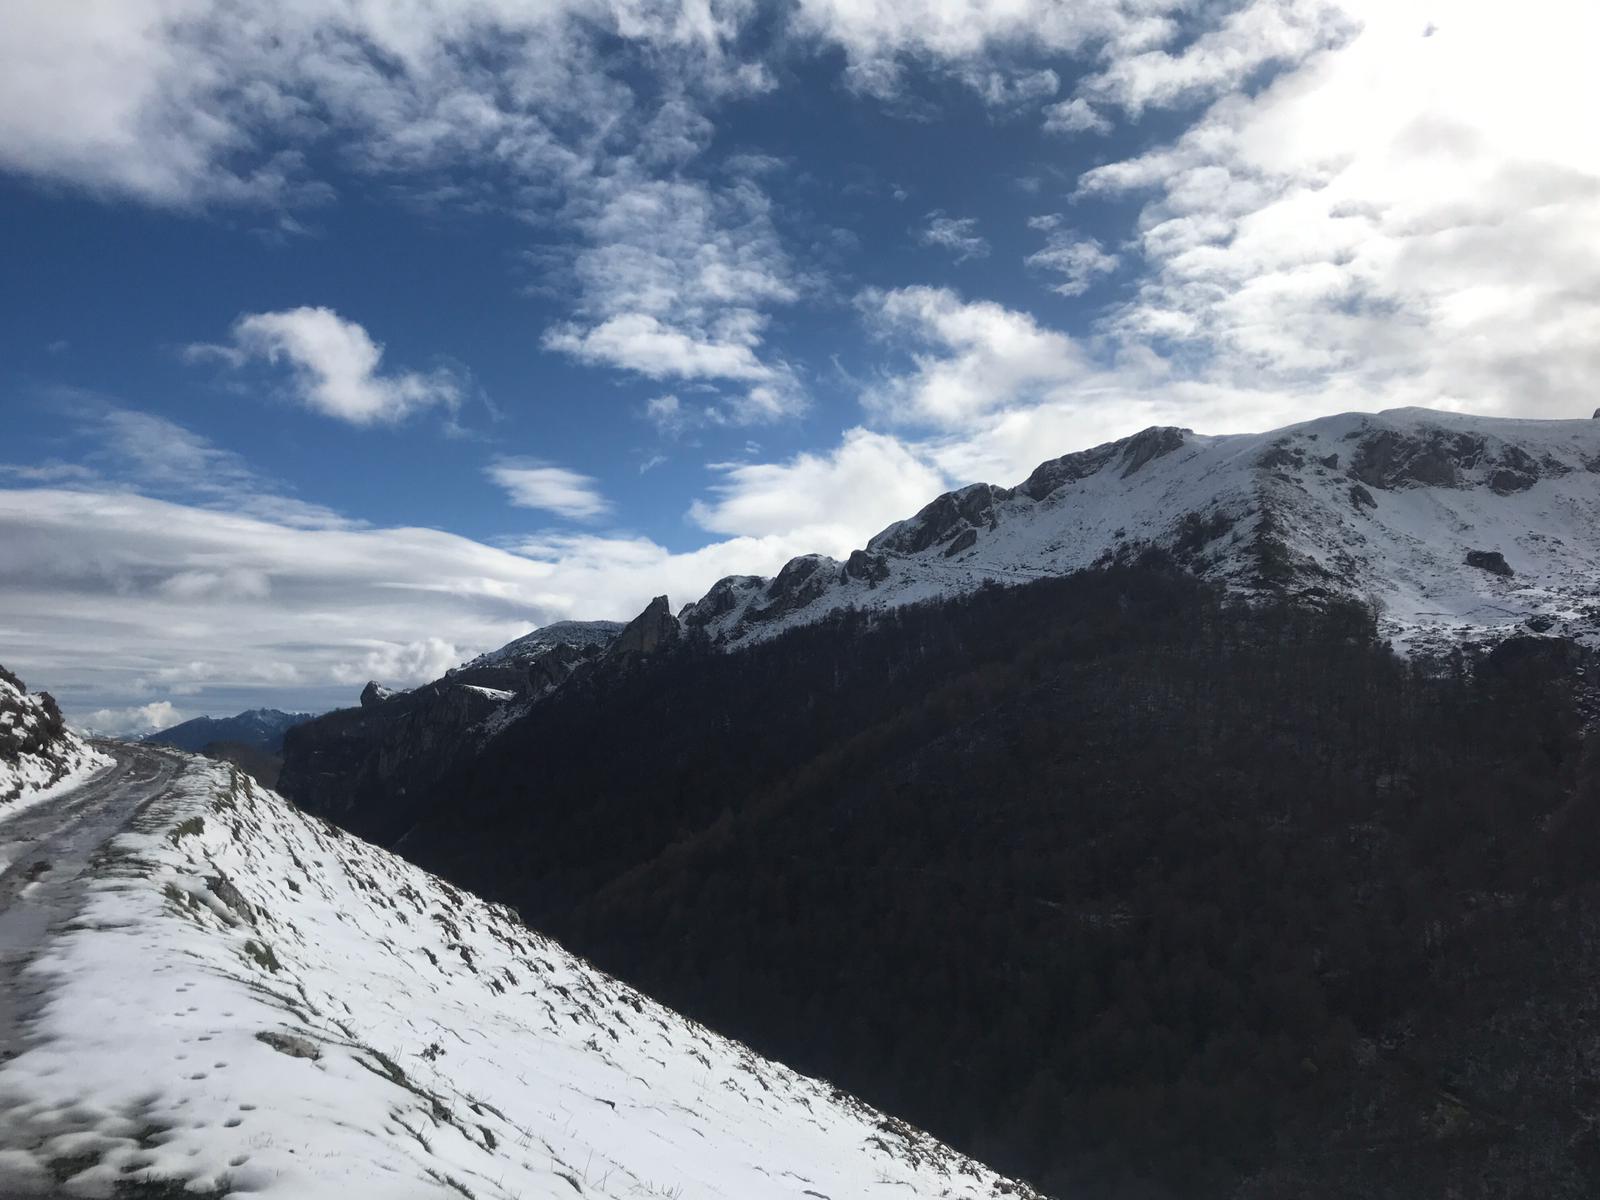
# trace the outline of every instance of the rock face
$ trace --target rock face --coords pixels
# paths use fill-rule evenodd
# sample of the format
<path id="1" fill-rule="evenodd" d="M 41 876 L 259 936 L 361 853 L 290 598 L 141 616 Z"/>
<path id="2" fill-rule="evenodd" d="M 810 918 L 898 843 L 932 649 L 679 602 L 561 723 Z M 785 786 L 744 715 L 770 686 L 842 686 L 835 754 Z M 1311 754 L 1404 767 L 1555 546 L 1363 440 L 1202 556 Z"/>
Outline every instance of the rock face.
<path id="1" fill-rule="evenodd" d="M 359 701 L 362 708 L 370 708 L 380 704 L 392 697 L 396 693 L 374 680 L 367 683 L 360 695 Z"/>
<path id="2" fill-rule="evenodd" d="M 729 576 L 678 614 L 685 628 L 730 649 L 847 608 L 871 608 L 938 600 L 993 583 L 1023 583 L 1132 557 L 1152 549 L 1172 554 L 1188 569 L 1248 593 L 1264 591 L 1313 598 L 1341 595 L 1381 601 L 1386 631 L 1404 646 L 1508 634 L 1532 616 L 1550 615 L 1555 633 L 1600 636 L 1600 422 L 1524 421 L 1405 409 L 1377 414 L 1341 414 L 1262 434 L 1215 437 L 1166 426 L 1047 461 L 1013 489 L 977 483 L 938 497 L 912 517 L 888 527 L 841 563 L 819 554 L 793 559 L 772 579 Z M 1468 561 L 1485 541 L 1515 552 L 1516 578 L 1530 585 L 1511 593 L 1484 572 L 1506 579 L 1511 568 Z"/>
<path id="3" fill-rule="evenodd" d="M 624 628 L 607 650 L 607 658 L 624 661 L 650 655 L 662 648 L 676 643 L 682 635 L 682 627 L 671 611 L 667 596 L 654 597 L 645 610 Z"/>
<path id="4" fill-rule="evenodd" d="M 1516 574 L 1499 551 L 1469 550 L 1463 559 L 1466 564 L 1502 577 L 1510 577 Z"/>

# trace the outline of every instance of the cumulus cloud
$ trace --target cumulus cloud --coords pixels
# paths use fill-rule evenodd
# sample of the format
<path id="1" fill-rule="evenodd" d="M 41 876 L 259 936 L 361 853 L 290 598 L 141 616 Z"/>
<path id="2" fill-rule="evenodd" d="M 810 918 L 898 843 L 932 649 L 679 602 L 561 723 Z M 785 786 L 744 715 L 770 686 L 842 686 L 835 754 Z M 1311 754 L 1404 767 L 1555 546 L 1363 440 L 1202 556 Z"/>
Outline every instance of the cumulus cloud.
<path id="1" fill-rule="evenodd" d="M 986 257 L 990 252 L 990 244 L 977 231 L 977 222 L 975 218 L 952 218 L 937 211 L 928 214 L 928 225 L 918 233 L 918 239 L 921 245 L 938 247 L 952 251 L 958 263 L 969 259 Z"/>
<path id="2" fill-rule="evenodd" d="M 358 323 L 343 318 L 329 308 L 302 306 L 291 310 L 243 315 L 233 324 L 229 346 L 192 346 L 189 351 L 191 358 L 220 358 L 238 367 L 256 359 L 289 366 L 294 397 L 310 410 L 358 426 L 395 423 L 423 408 L 441 406 L 453 410 L 463 398 L 459 381 L 451 372 L 383 371 L 384 348 Z"/>
<path id="3" fill-rule="evenodd" d="M 712 488 L 714 499 L 694 503 L 691 518 L 708 531 L 755 537 L 780 536 L 806 544 L 809 550 L 841 556 L 860 546 L 868 535 L 920 508 L 946 488 L 944 475 L 894 438 L 861 428 L 847 430 L 838 446 L 826 453 L 801 453 L 780 463 L 731 463 L 718 466 L 723 480 Z"/>
<path id="4" fill-rule="evenodd" d="M 140 705 L 114 709 L 104 708 L 93 711 L 74 723 L 89 732 L 114 737 L 139 735 L 169 728 L 184 721 L 188 718 L 169 701 L 163 700 Z"/>
<path id="5" fill-rule="evenodd" d="M 613 507 L 600 492 L 597 481 L 591 477 L 568 469 L 526 458 L 500 458 L 484 470 L 490 479 L 505 490 L 513 505 L 540 510 L 571 519 L 586 520 L 606 515 Z"/>
<path id="6" fill-rule="evenodd" d="M 1510 20 L 1495 3 L 1352 3 L 1348 7 L 1360 30 L 1334 47 L 1320 50 L 1257 94 L 1221 99 L 1174 143 L 1088 172 L 1080 187 L 1085 196 L 1144 197 L 1138 234 L 1147 275 L 1134 300 L 1111 316 L 1116 335 L 1201 359 L 1210 378 L 1332 398 L 1355 397 L 1359 406 L 1417 403 L 1552 416 L 1589 410 L 1600 354 L 1592 332 L 1600 322 L 1600 144 L 1588 133 L 1586 115 L 1600 106 L 1600 86 L 1583 49 L 1600 30 L 1600 12 L 1583 3 L 1551 5 L 1546 22 Z"/>
<path id="7" fill-rule="evenodd" d="M 949 289 L 910 287 L 887 292 L 868 290 L 858 302 L 881 337 L 907 350 L 914 364 L 911 370 L 883 378 L 868 388 L 862 400 L 870 412 L 891 421 L 955 430 L 996 409 L 1036 402 L 1050 389 L 1088 373 L 1090 367 L 1080 346 L 1069 336 L 1040 325 L 1031 315 L 990 302 L 966 302 Z"/>

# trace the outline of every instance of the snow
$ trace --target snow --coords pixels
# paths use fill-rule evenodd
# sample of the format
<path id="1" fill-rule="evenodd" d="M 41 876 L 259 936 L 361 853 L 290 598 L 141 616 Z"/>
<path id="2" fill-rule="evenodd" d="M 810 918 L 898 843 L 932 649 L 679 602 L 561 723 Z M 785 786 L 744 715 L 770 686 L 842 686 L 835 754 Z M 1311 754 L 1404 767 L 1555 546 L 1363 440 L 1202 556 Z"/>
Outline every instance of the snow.
<path id="1" fill-rule="evenodd" d="M 317 1198 L 708 1197 L 985 1197 L 1031 1193 L 821 1082 L 802 1077 L 653 1003 L 522 926 L 508 909 L 488 904 L 304 814 L 228 765 L 191 758 L 177 786 L 146 808 L 103 854 L 82 912 L 29 968 L 48 995 L 23 1052 L 0 1067 L 0 1178 L 14 1195 L 61 1186 L 63 1195 L 112 1196 L 118 1181 L 173 1180 L 199 1194 Z"/>
<path id="2" fill-rule="evenodd" d="M 494 701 L 503 702 L 512 699 L 515 693 L 509 690 L 492 688 L 476 685 L 463 685 L 468 690 L 478 693 Z"/>
<path id="3" fill-rule="evenodd" d="M 479 655 L 453 670 L 460 671 L 537 657 L 554 645 L 568 645 L 581 649 L 592 647 L 604 648 L 621 632 L 625 623 L 605 620 L 590 621 L 560 621 L 544 626 L 518 638 L 497 649 Z"/>
<path id="4" fill-rule="evenodd" d="M 40 746 L 13 753 L 0 751 L 0 822 L 15 813 L 48 800 L 76 786 L 112 762 L 110 758 L 92 747 L 70 730 L 63 730 L 61 734 Z M 12 738 L 24 739 L 47 720 L 43 699 L 23 691 L 0 676 L 0 733 L 0 749 Z"/>
<path id="5" fill-rule="evenodd" d="M 850 577 L 834 559 L 821 560 L 831 579 L 819 596 L 767 620 L 752 615 L 771 601 L 765 580 L 733 580 L 725 611 L 702 623 L 708 635 L 727 649 L 765 639 L 843 608 L 884 608 L 960 595 L 986 583 L 1017 584 L 1085 569 L 1129 547 L 1173 547 L 1189 514 L 1226 517 L 1232 528 L 1203 549 L 1199 573 L 1251 591 L 1250 535 L 1270 511 L 1282 541 L 1302 561 L 1301 582 L 1380 602 L 1383 630 L 1403 648 L 1506 635 L 1538 617 L 1554 620 L 1553 631 L 1593 641 L 1600 634 L 1600 421 L 1487 419 L 1425 409 L 1401 409 L 1378 414 L 1340 414 L 1261 434 L 1206 436 L 1171 430 L 1182 444 L 1129 470 L 1120 454 L 1037 499 L 1020 488 L 994 491 L 993 523 L 975 527 L 973 545 L 952 555 L 953 537 L 912 553 L 898 550 L 921 518 L 897 523 L 870 541 L 867 550 L 885 558 L 889 577 L 877 582 Z M 1411 438 L 1456 434 L 1483 439 L 1485 465 L 1465 471 L 1453 486 L 1369 487 L 1375 507 L 1352 502 L 1351 456 L 1360 440 L 1385 433 Z M 1489 487 L 1489 470 L 1503 455 L 1517 451 L 1544 465 L 1540 478 L 1525 490 L 1502 494 Z M 1464 563 L 1472 549 L 1501 550 L 1517 574 L 1503 579 Z M 1297 464 L 1271 463 L 1270 455 L 1297 454 Z M 1125 444 L 1085 451 L 1084 459 Z"/>

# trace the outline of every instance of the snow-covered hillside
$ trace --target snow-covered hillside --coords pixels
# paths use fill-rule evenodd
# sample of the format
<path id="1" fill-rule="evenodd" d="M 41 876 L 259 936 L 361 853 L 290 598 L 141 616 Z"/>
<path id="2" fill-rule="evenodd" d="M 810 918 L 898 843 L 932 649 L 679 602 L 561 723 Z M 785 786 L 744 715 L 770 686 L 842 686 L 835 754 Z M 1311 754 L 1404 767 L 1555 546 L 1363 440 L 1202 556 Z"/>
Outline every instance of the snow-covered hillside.
<path id="1" fill-rule="evenodd" d="M 1591 639 L 1600 634 L 1600 420 L 1543 421 L 1481 418 L 1418 408 L 1374 414 L 1341 414 L 1258 435 L 1207 436 L 1165 427 L 1044 463 L 1022 484 L 1008 489 L 979 484 L 944 495 L 913 517 L 887 528 L 844 562 L 816 554 L 793 560 L 773 579 L 730 576 L 679 616 L 728 648 L 761 639 L 843 607 L 886 607 L 958 594 L 992 581 L 1005 584 L 1072 572 L 1155 546 L 1170 551 L 1197 573 L 1248 591 L 1351 595 L 1380 602 L 1388 634 L 1412 644 L 1503 634 L 1521 626 Z"/>
<path id="2" fill-rule="evenodd" d="M 830 1087 L 773 1064 L 646 999 L 522 926 L 513 916 L 308 816 L 228 766 L 190 759 L 179 786 L 148 807 L 102 854 L 84 912 L 31 969 L 48 998 L 23 1052 L 0 1067 L 0 1174 L 13 1194 L 156 1195 L 151 1180 L 176 1181 L 190 1195 L 256 1194 L 289 1198 L 725 1197 L 729 1200 L 1028 1196 L 1032 1193 Z"/>
<path id="3" fill-rule="evenodd" d="M 19 680 L 0 666 L 0 817 L 19 807 L 31 805 L 76 782 L 111 761 L 65 727 L 60 711 L 48 693 L 30 694 Z"/>

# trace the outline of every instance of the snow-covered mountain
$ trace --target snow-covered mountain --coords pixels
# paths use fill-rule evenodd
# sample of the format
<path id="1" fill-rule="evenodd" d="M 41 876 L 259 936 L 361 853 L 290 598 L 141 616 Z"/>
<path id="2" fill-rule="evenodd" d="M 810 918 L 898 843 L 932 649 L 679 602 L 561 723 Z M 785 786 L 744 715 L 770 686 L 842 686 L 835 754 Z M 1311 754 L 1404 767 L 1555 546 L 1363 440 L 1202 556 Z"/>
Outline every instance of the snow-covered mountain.
<path id="1" fill-rule="evenodd" d="M 289 728 L 311 719 L 313 714 L 284 712 L 279 710 L 262 708 L 246 711 L 231 717 L 199 717 L 147 735 L 142 740 L 197 752 L 216 742 L 238 743 L 271 752 L 281 749 L 284 735 Z"/>
<path id="2" fill-rule="evenodd" d="M 558 1197 L 643 1198 L 1031 1197 L 1033 1193 L 822 1082 L 800 1076 L 652 1002 L 523 926 L 508 909 L 489 904 L 303 813 L 230 767 L 191 758 L 178 783 L 137 815 L 132 829 L 101 850 L 85 908 L 29 971 L 46 998 L 21 1052 L 0 1066 L 0 1175 L 10 1194 L 272 1196 L 295 1200 Z"/>
<path id="3" fill-rule="evenodd" d="M 1591 639 L 1600 633 L 1600 420 L 1497 420 L 1418 408 L 1374 414 L 1341 414 L 1262 434 L 1207 436 L 1167 426 L 1046 462 L 1015 488 L 976 484 L 940 497 L 914 516 L 884 530 L 844 561 L 813 554 L 790 561 L 775 578 L 730 576 L 678 613 L 681 621 L 729 649 L 811 622 L 841 607 L 880 608 L 960 594 L 988 583 L 1013 584 L 1079 570 L 1155 547 L 1170 552 L 1197 573 L 1249 592 L 1354 596 L 1379 602 L 1386 631 L 1404 645 L 1500 635 L 1522 627 Z"/>
<path id="4" fill-rule="evenodd" d="M 23 805 L 29 805 L 75 783 L 110 760 L 67 728 L 54 699 L 47 693 L 30 693 L 18 678 L 0 666 L 0 815 Z"/>

